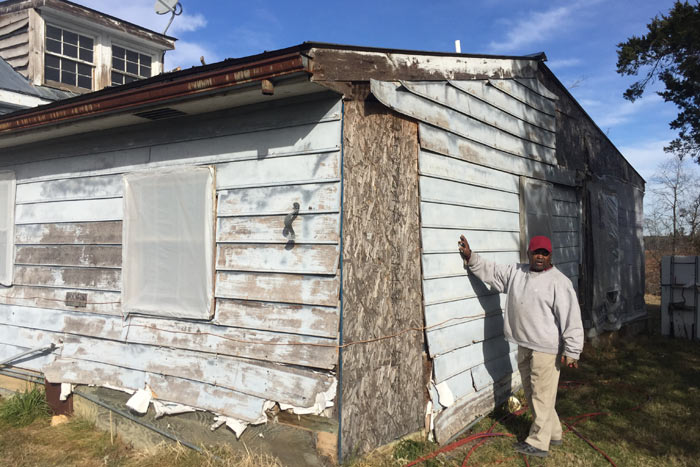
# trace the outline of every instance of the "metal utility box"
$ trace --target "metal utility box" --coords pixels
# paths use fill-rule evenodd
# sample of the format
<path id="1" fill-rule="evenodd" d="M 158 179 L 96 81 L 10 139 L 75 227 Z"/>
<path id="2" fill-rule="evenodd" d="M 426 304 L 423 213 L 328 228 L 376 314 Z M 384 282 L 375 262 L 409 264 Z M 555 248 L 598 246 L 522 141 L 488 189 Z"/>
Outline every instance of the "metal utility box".
<path id="1" fill-rule="evenodd" d="M 662 315 L 662 334 L 692 340 L 700 340 L 700 332 L 697 325 L 700 320 L 700 256 L 665 256 L 662 260 L 661 284 L 662 288 L 661 317 Z"/>

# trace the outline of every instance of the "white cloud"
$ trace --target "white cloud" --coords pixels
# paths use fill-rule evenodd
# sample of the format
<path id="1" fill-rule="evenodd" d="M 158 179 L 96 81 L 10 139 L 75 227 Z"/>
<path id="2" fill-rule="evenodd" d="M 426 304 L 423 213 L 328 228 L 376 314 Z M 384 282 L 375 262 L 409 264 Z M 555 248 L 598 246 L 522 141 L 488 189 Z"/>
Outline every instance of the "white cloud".
<path id="1" fill-rule="evenodd" d="M 618 148 L 620 151 L 630 163 L 645 180 L 649 181 L 660 163 L 667 157 L 663 150 L 664 146 L 667 146 L 671 138 L 662 140 L 651 140 L 641 141 L 632 145 L 621 146 Z"/>
<path id="2" fill-rule="evenodd" d="M 656 94 L 651 94 L 642 99 L 632 102 L 624 100 L 615 108 L 602 110 L 597 109 L 594 119 L 601 128 L 616 126 L 628 122 L 634 116 L 644 111 L 648 111 L 649 107 L 657 104 L 663 102 L 662 98 Z"/>
<path id="3" fill-rule="evenodd" d="M 570 59 L 552 60 L 545 62 L 550 69 L 554 70 L 573 67 L 578 65 L 582 63 L 581 59 L 575 58 Z"/>

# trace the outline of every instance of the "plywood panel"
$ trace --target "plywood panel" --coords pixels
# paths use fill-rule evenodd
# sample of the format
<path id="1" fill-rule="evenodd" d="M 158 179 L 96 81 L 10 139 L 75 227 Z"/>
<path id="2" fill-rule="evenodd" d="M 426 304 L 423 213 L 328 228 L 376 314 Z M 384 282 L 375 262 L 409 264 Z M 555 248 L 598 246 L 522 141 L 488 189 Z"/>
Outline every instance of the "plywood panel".
<path id="1" fill-rule="evenodd" d="M 15 230 L 15 244 L 85 244 L 108 245 L 120 245 L 122 240 L 122 221 L 108 221 L 106 222 L 61 223 L 16 225 Z"/>
<path id="2" fill-rule="evenodd" d="M 213 359 L 208 355 L 190 351 L 134 344 L 127 344 L 75 336 L 68 336 L 63 345 L 61 357 L 104 363 L 147 372 L 178 377 L 212 384 L 243 393 L 300 407 L 309 407 L 314 404 L 316 394 L 328 390 L 334 379 L 330 376 L 317 372 L 261 363 L 219 355 Z"/>
<path id="3" fill-rule="evenodd" d="M 216 165 L 217 171 L 216 177 L 217 189 L 228 189 L 236 187 L 246 187 L 280 185 L 294 183 L 309 183 L 324 180 L 338 180 L 340 176 L 340 161 L 339 152 L 303 155 L 269 159 L 240 161 Z"/>
<path id="4" fill-rule="evenodd" d="M 440 228 L 470 229 L 503 231 L 519 231 L 519 214 L 516 212 L 511 212 L 495 211 L 487 209 L 474 208 L 444 204 L 431 203 L 421 202 L 421 216 L 423 227 Z"/>
<path id="5" fill-rule="evenodd" d="M 467 161 L 430 152 L 425 151 L 421 151 L 419 157 L 419 170 L 422 175 L 430 175 L 440 178 L 468 183 L 473 185 L 487 187 L 516 194 L 519 194 L 519 181 L 518 177 L 506 172 L 492 169 L 471 163 Z"/>
<path id="6" fill-rule="evenodd" d="M 0 291 L 0 303 L 11 305 L 15 305 L 92 313 L 121 316 L 121 294 L 117 292 L 109 292 L 63 288 L 35 287 L 29 287 L 14 285 L 13 287 Z M 84 297 L 84 305 L 77 300 Z"/>
<path id="7" fill-rule="evenodd" d="M 216 296 L 222 298 L 228 298 L 314 305 L 337 306 L 339 294 L 339 277 L 327 277 L 307 276 L 295 274 L 274 274 L 235 272 L 217 272 L 216 279 Z"/>
<path id="8" fill-rule="evenodd" d="M 482 80 L 458 81 L 450 80 L 449 84 L 459 89 L 487 102 L 491 105 L 511 114 L 530 123 L 547 129 L 554 132 L 556 128 L 556 120 L 554 116 L 542 112 L 515 99 L 491 85 L 488 81 Z"/>
<path id="9" fill-rule="evenodd" d="M 501 90 L 513 98 L 518 100 L 540 111 L 552 116 L 556 116 L 555 111 L 555 102 L 542 96 L 517 81 L 508 79 L 490 79 L 489 83 L 498 89 Z"/>
<path id="10" fill-rule="evenodd" d="M 121 285 L 121 271 L 117 269 L 83 268 L 65 267 L 25 266 L 17 265 L 14 272 L 14 283 L 19 285 L 32 286 L 63 287 L 110 291 L 120 291 Z"/>
<path id="11" fill-rule="evenodd" d="M 25 265 L 71 266 L 107 268 L 120 268 L 122 259 L 122 246 L 72 245 L 62 245 L 58 246 L 16 246 L 15 263 Z"/>
<path id="12" fill-rule="evenodd" d="M 453 325 L 476 318 L 481 318 L 486 314 L 496 312 L 500 313 L 505 308 L 506 294 L 492 294 L 476 297 L 472 297 L 454 301 L 426 305 L 425 310 L 425 314 L 426 326 L 432 329 L 435 329 Z"/>
<path id="13" fill-rule="evenodd" d="M 336 338 L 338 334 L 339 312 L 337 308 L 251 301 L 218 299 L 216 306 L 215 324 L 244 328 L 282 332 L 332 338 Z"/>
<path id="14" fill-rule="evenodd" d="M 497 251 L 508 251 L 519 250 L 520 246 L 519 232 L 514 231 L 510 232 L 505 232 L 461 229 L 421 228 L 422 237 L 423 253 L 453 253 L 457 247 L 457 243 L 461 234 L 465 235 L 473 249 L 478 252 Z"/>
<path id="15" fill-rule="evenodd" d="M 430 355 L 434 357 L 459 348 L 499 336 L 503 335 L 503 316 L 499 313 L 494 313 L 480 319 L 475 319 L 454 325 L 428 331 L 427 334 Z"/>
<path id="16" fill-rule="evenodd" d="M 437 384 L 471 368 L 477 367 L 475 370 L 478 375 L 484 367 L 490 374 L 493 367 L 499 366 L 498 360 L 499 358 L 517 350 L 517 346 L 506 341 L 501 335 L 497 337 L 456 349 L 452 351 L 437 356 L 433 361 L 434 381 Z M 487 362 L 486 366 L 483 362 Z M 495 361 L 493 365 L 490 364 Z"/>
<path id="17" fill-rule="evenodd" d="M 552 148 L 555 148 L 555 133 L 517 118 L 486 102 L 460 90 L 444 82 L 413 82 L 401 81 L 402 85 L 413 93 L 444 106 L 465 114 L 485 124 L 490 125 L 519 138 Z"/>
<path id="18" fill-rule="evenodd" d="M 15 219 L 16 224 L 37 224 L 63 222 L 86 222 L 119 220 L 123 218 L 122 198 L 113 198 L 111 199 L 64 201 L 17 205 Z"/>
<path id="19" fill-rule="evenodd" d="M 223 244 L 217 246 L 217 259 L 216 266 L 217 270 L 248 271 L 334 275 L 337 271 L 339 259 L 339 245 L 297 245 L 292 242 L 288 245 Z"/>
<path id="20" fill-rule="evenodd" d="M 79 200 L 121 197 L 123 193 L 122 175 L 109 175 L 107 176 L 76 178 L 40 182 L 17 184 L 17 204 L 51 201 Z"/>
<path id="21" fill-rule="evenodd" d="M 226 217 L 217 219 L 217 242 L 245 243 L 280 243 L 285 244 L 289 241 L 287 232 L 285 228 L 285 214 L 275 216 L 260 216 Z M 313 243 L 327 243 L 334 244 L 339 243 L 339 231 L 340 217 L 336 214 L 308 214 L 306 215 L 298 215 L 291 223 L 294 234 L 294 240 L 296 244 Z"/>
<path id="22" fill-rule="evenodd" d="M 456 204 L 473 207 L 487 207 L 492 209 L 516 212 L 519 210 L 519 196 L 516 194 L 445 180 L 423 176 L 420 179 L 420 186 L 421 200 L 426 201 L 441 202 L 451 204 Z"/>
<path id="23" fill-rule="evenodd" d="M 226 190 L 219 192 L 218 209 L 218 216 L 262 215 L 287 214 L 294 212 L 294 203 L 299 203 L 299 214 L 322 212 L 338 212 L 340 208 L 340 183 L 314 183 L 296 185 Z"/>
<path id="24" fill-rule="evenodd" d="M 424 279 L 428 279 L 458 275 L 467 275 L 469 271 L 465 270 L 461 256 L 457 251 L 452 253 L 426 254 L 422 255 L 423 267 L 423 275 Z M 520 262 L 520 251 L 511 251 L 509 252 L 486 252 L 480 253 L 483 258 L 501 264 L 508 264 Z"/>

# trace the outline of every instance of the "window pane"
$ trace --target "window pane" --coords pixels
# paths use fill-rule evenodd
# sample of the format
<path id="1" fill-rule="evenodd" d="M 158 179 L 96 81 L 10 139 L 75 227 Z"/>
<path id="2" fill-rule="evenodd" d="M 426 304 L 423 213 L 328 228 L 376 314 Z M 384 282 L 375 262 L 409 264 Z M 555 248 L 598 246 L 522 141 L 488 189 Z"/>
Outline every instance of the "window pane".
<path id="1" fill-rule="evenodd" d="M 70 60 L 64 59 L 60 59 L 61 65 L 61 70 L 69 72 L 75 74 L 76 72 L 76 67 L 77 63 Z"/>
<path id="2" fill-rule="evenodd" d="M 76 58 L 78 57 L 77 52 L 77 47 L 73 45 L 71 45 L 64 43 L 63 48 L 63 55 Z"/>
<path id="3" fill-rule="evenodd" d="M 126 57 L 128 61 L 134 62 L 138 62 L 138 53 L 135 52 L 130 50 L 126 50 Z"/>
<path id="4" fill-rule="evenodd" d="M 93 63 L 93 54 L 92 50 L 85 49 L 80 47 L 79 52 L 79 58 L 82 60 Z"/>
<path id="5" fill-rule="evenodd" d="M 57 68 L 53 68 L 45 67 L 45 79 L 48 80 L 57 81 L 57 83 L 60 79 L 60 74 L 58 69 Z"/>
<path id="6" fill-rule="evenodd" d="M 151 77 L 151 68 L 146 66 L 143 66 L 143 64 L 140 68 L 139 75 L 143 77 Z"/>
<path id="7" fill-rule="evenodd" d="M 53 26 L 47 25 L 46 28 L 46 32 L 47 38 L 50 38 L 55 39 L 60 41 L 61 37 L 61 29 L 57 28 Z"/>
<path id="8" fill-rule="evenodd" d="M 76 75 L 77 74 L 64 71 L 63 71 L 61 75 L 61 83 L 72 85 L 76 85 Z"/>
<path id="9" fill-rule="evenodd" d="M 117 46 L 113 46 L 112 49 L 112 56 L 118 58 L 123 59 L 125 55 L 125 49 L 122 48 Z"/>
<path id="10" fill-rule="evenodd" d="M 92 77 L 92 67 L 89 66 L 84 64 L 78 63 L 77 66 L 78 74 L 80 75 Z"/>
<path id="11" fill-rule="evenodd" d="M 125 64 L 124 60 L 116 58 L 113 57 L 112 61 L 112 65 L 113 69 L 121 71 L 125 71 Z"/>
<path id="12" fill-rule="evenodd" d="M 78 87 L 84 88 L 87 89 L 92 89 L 92 80 L 90 76 L 83 76 L 79 75 L 78 78 Z"/>
<path id="13" fill-rule="evenodd" d="M 80 36 L 80 44 L 79 44 L 81 48 L 89 49 L 91 52 L 93 48 L 93 39 L 85 36 Z"/>
<path id="14" fill-rule="evenodd" d="M 61 53 L 61 43 L 57 41 L 49 39 L 47 39 L 46 44 L 47 51 L 55 53 Z"/>
<path id="15" fill-rule="evenodd" d="M 127 66 L 127 70 L 125 70 L 129 73 L 136 74 L 138 74 L 138 65 L 135 63 L 131 62 L 127 62 L 126 64 Z"/>
<path id="16" fill-rule="evenodd" d="M 136 78 L 126 75 L 124 75 L 124 79 L 125 83 L 130 83 L 136 80 Z"/>
<path id="17" fill-rule="evenodd" d="M 75 45 L 79 44 L 78 43 L 78 34 L 68 31 L 64 30 L 63 33 L 63 39 L 64 43 Z"/>
<path id="18" fill-rule="evenodd" d="M 112 71 L 111 75 L 111 79 L 112 85 L 119 85 L 123 84 L 123 75 L 120 74 Z"/>
<path id="19" fill-rule="evenodd" d="M 45 58 L 45 64 L 47 67 L 54 68 L 59 68 L 60 59 L 57 57 L 46 53 Z"/>
<path id="20" fill-rule="evenodd" d="M 143 66 L 151 68 L 151 57 L 146 55 L 140 54 L 140 64 Z"/>

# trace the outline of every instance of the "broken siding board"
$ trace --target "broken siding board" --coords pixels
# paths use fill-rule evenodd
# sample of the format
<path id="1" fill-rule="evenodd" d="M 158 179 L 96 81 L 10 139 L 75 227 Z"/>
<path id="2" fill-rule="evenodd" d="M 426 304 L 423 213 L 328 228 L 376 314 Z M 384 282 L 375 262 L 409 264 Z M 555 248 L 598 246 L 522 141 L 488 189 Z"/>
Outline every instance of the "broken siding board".
<path id="1" fill-rule="evenodd" d="M 0 292 L 0 303 L 11 305 L 44 308 L 121 316 L 121 294 L 117 292 L 89 291 L 75 289 L 40 287 L 28 287 L 15 285 L 10 288 Z M 80 301 L 81 297 L 85 297 L 84 306 Z"/>
<path id="2" fill-rule="evenodd" d="M 576 177 L 574 171 L 503 152 L 452 133 L 447 132 L 437 127 L 420 122 L 419 128 L 421 148 L 434 153 L 446 155 L 472 163 L 509 173 L 572 186 L 576 184 Z"/>
<path id="3" fill-rule="evenodd" d="M 500 336 L 503 334 L 503 316 L 499 313 L 493 313 L 480 318 L 437 329 L 428 330 L 426 334 L 429 346 L 429 352 L 432 357 L 443 354 L 468 345 Z"/>
<path id="4" fill-rule="evenodd" d="M 285 244 L 290 241 L 285 234 L 285 223 L 286 215 L 270 216 L 225 217 L 217 219 L 217 242 L 238 243 L 280 243 Z M 340 217 L 336 214 L 300 214 L 291 223 L 294 233 L 294 243 L 299 244 L 313 243 L 320 244 L 339 244 L 339 231 Z"/>
<path id="5" fill-rule="evenodd" d="M 14 273 L 14 283 L 19 285 L 30 286 L 63 287 L 81 289 L 111 291 L 121 291 L 121 271 L 117 269 L 65 267 L 31 266 L 16 265 Z"/>
<path id="6" fill-rule="evenodd" d="M 442 129 L 453 134 L 469 139 L 492 148 L 525 158 L 543 162 L 549 164 L 557 163 L 554 149 L 546 146 L 531 142 L 480 122 L 473 118 L 451 109 L 446 108 L 404 90 L 394 82 L 382 82 L 371 80 L 372 94 L 382 103 L 395 111 Z"/>
<path id="7" fill-rule="evenodd" d="M 419 170 L 421 175 L 433 176 L 439 178 L 461 182 L 469 184 L 517 194 L 519 193 L 519 181 L 518 177 L 507 172 L 492 169 L 471 163 L 469 161 L 457 159 L 440 154 L 424 151 L 420 151 L 419 158 Z"/>
<path id="8" fill-rule="evenodd" d="M 275 245 L 225 244 L 217 246 L 217 259 L 216 266 L 217 270 L 248 271 L 286 273 L 314 274 L 335 275 L 338 269 L 339 255 L 339 245 L 297 245 L 292 242 L 287 245 L 281 244 Z"/>
<path id="9" fill-rule="evenodd" d="M 34 353 L 21 358 L 10 361 L 8 365 L 13 367 L 41 372 L 42 368 L 53 361 L 56 356 L 52 353 L 47 355 L 46 353 L 38 354 Z M 10 345 L 0 343 L 0 361 L 4 361 L 21 353 L 31 350 L 30 348 Z"/>
<path id="10" fill-rule="evenodd" d="M 128 342 L 171 347 L 281 363 L 306 366 L 314 368 L 331 369 L 337 364 L 337 341 L 333 339 L 263 331 L 224 327 L 203 323 L 196 323 L 163 319 L 132 316 L 126 324 Z"/>
<path id="11" fill-rule="evenodd" d="M 65 179 L 28 183 L 21 183 L 17 185 L 17 204 L 36 203 L 40 202 L 112 198 L 122 197 L 123 193 L 122 175 L 101 176 Z"/>
<path id="12" fill-rule="evenodd" d="M 481 80 L 465 81 L 459 81 L 449 80 L 448 82 L 453 86 L 471 95 L 488 103 L 492 106 L 532 124 L 546 129 L 550 131 L 556 131 L 556 118 L 523 103 L 511 97 L 493 86 L 486 81 Z"/>
<path id="13" fill-rule="evenodd" d="M 147 385 L 162 400 L 176 402 L 251 422 L 255 422 L 263 415 L 264 399 L 208 384 L 175 377 L 153 374 L 95 362 L 60 358 L 44 368 L 45 377 L 50 381 L 65 382 L 76 384 L 90 384 L 102 386 L 106 385 L 133 390 L 143 389 Z"/>
<path id="14" fill-rule="evenodd" d="M 513 193 L 509 193 L 462 183 L 423 176 L 420 179 L 420 186 L 421 200 L 426 201 L 451 204 L 474 207 L 479 207 L 500 210 L 515 212 L 519 211 L 519 196 Z"/>
<path id="15" fill-rule="evenodd" d="M 339 280 L 338 276 L 330 277 L 321 277 L 293 274 L 282 274 L 242 272 L 216 272 L 216 297 L 225 298 L 268 301 L 312 305 L 337 306 L 339 298 Z"/>
<path id="16" fill-rule="evenodd" d="M 338 334 L 339 312 L 337 308 L 276 303 L 236 300 L 218 299 L 216 303 L 216 314 L 213 323 L 218 325 L 307 335 L 332 338 L 336 338 Z"/>
<path id="17" fill-rule="evenodd" d="M 556 116 L 556 112 L 555 103 L 551 100 L 544 97 L 538 94 L 528 87 L 514 80 L 508 80 L 490 79 L 489 83 L 510 96 L 540 111 L 552 116 Z"/>
<path id="18" fill-rule="evenodd" d="M 122 246 L 74 245 L 46 246 L 20 246 L 15 248 L 15 264 L 24 265 L 65 266 L 108 268 L 120 268 L 122 260 Z"/>
<path id="19" fill-rule="evenodd" d="M 488 387 L 517 370 L 517 350 L 497 358 L 491 361 L 487 361 L 471 370 L 474 386 L 478 392 Z"/>
<path id="20" fill-rule="evenodd" d="M 454 400 L 459 400 L 475 392 L 471 371 L 467 370 L 456 374 L 442 383 L 447 386 Z"/>
<path id="21" fill-rule="evenodd" d="M 457 247 L 457 243 L 461 234 L 464 234 L 467 239 L 477 252 L 502 251 L 512 251 L 519 250 L 520 246 L 520 233 L 515 231 L 511 232 L 505 232 L 478 230 L 458 229 L 450 229 L 428 228 L 425 227 L 421 229 L 423 253 L 454 253 Z M 479 250 L 475 249 L 478 244 Z"/>
<path id="22" fill-rule="evenodd" d="M 262 186 L 285 185 L 291 183 L 309 183 L 324 180 L 339 180 L 340 174 L 339 166 L 340 162 L 339 151 L 330 153 L 314 154 L 272 159 L 240 161 L 217 165 L 216 181 L 218 189 L 225 189 Z"/>
<path id="23" fill-rule="evenodd" d="M 433 362 L 434 382 L 438 384 L 464 371 L 477 367 L 477 372 L 481 371 L 480 368 L 484 366 L 489 370 L 498 365 L 498 359 L 517 350 L 517 345 L 508 342 L 501 335 L 481 342 L 465 346 L 443 354 L 436 356 Z M 497 361 L 492 365 L 493 361 Z"/>
<path id="24" fill-rule="evenodd" d="M 245 188 L 219 191 L 219 195 L 217 211 L 218 216 L 280 215 L 286 215 L 293 212 L 295 202 L 300 204 L 299 214 L 322 212 L 339 212 L 340 206 L 340 183 L 331 182 L 257 188 Z"/>
<path id="25" fill-rule="evenodd" d="M 483 123 L 494 127 L 513 136 L 551 148 L 555 148 L 555 133 L 529 123 L 497 108 L 492 106 L 487 103 L 444 82 L 413 82 L 401 81 L 402 85 L 411 92 L 434 102 L 462 113 Z"/>
<path id="26" fill-rule="evenodd" d="M 106 199 L 50 202 L 32 204 L 26 204 L 16 205 L 15 224 L 37 224 L 67 222 L 86 222 L 123 220 L 123 202 L 121 198 Z"/>
<path id="27" fill-rule="evenodd" d="M 424 300 L 426 305 L 436 303 L 459 300 L 471 297 L 491 294 L 492 292 L 483 282 L 471 275 L 467 276 L 460 276 L 443 278 L 429 279 L 423 281 Z"/>
<path id="28" fill-rule="evenodd" d="M 422 223 L 423 227 L 440 228 L 469 229 L 503 231 L 519 231 L 519 214 L 516 212 L 511 212 L 495 211 L 483 208 L 474 208 L 444 204 L 420 202 Z"/>
<path id="29" fill-rule="evenodd" d="M 300 407 L 309 407 L 315 404 L 315 395 L 329 389 L 333 382 L 333 377 L 312 371 L 250 361 L 219 355 L 213 358 L 208 355 L 190 351 L 129 343 L 129 344 L 74 336 L 70 336 L 65 339 L 61 353 L 62 358 L 93 361 L 146 372 L 183 378 L 207 383 L 255 396 Z"/>
<path id="30" fill-rule="evenodd" d="M 107 221 L 105 222 L 61 223 L 37 224 L 24 224 L 15 226 L 15 244 L 20 245 L 24 244 L 35 245 L 43 244 L 64 245 L 78 244 L 93 245 L 120 245 L 122 241 L 122 221 Z"/>
<path id="31" fill-rule="evenodd" d="M 425 306 L 425 316 L 426 326 L 432 330 L 438 329 L 468 321 L 478 318 L 482 318 L 486 315 L 497 313 L 501 315 L 503 308 L 505 310 L 506 294 L 490 294 L 453 301 L 429 305 Z"/>
<path id="32" fill-rule="evenodd" d="M 151 158 L 148 166 L 178 163 L 178 164 L 242 160 L 261 160 L 271 156 L 277 156 L 316 152 L 335 151 L 339 150 L 340 132 L 341 121 L 322 122 L 226 136 L 213 137 L 169 144 L 156 145 L 151 148 Z"/>
<path id="33" fill-rule="evenodd" d="M 462 258 L 458 251 L 453 253 L 425 254 L 422 255 L 423 272 L 423 278 L 426 279 L 459 275 L 467 275 L 468 271 L 464 267 Z M 483 252 L 479 255 L 487 260 L 502 264 L 518 263 L 520 260 L 520 252 L 519 251 L 489 252 Z"/>

